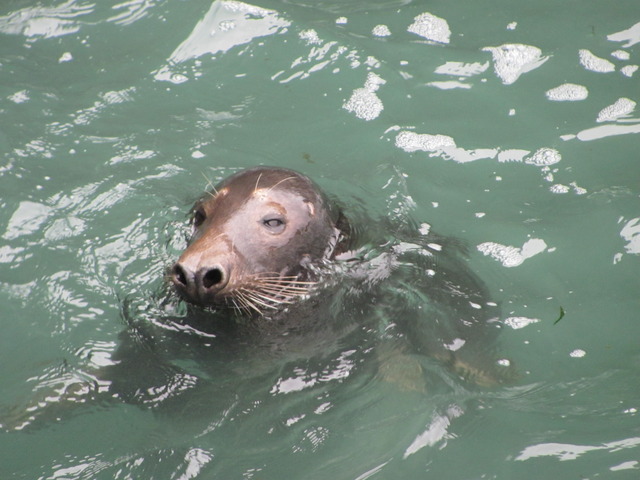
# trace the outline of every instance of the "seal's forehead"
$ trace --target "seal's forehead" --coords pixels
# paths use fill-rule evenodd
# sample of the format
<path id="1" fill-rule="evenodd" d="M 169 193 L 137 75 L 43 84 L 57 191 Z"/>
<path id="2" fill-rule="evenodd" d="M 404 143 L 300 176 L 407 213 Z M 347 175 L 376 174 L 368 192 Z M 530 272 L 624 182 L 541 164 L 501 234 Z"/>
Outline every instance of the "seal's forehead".
<path id="1" fill-rule="evenodd" d="M 311 204 L 312 213 L 316 210 L 315 206 L 322 204 L 322 195 L 313 182 L 303 175 L 291 170 L 276 168 L 259 167 L 254 169 L 242 171 L 222 181 L 214 190 L 209 198 L 205 200 L 207 207 L 217 212 L 233 211 L 253 202 L 258 202 L 262 204 L 271 200 L 287 203 L 293 200 Z"/>
<path id="2" fill-rule="evenodd" d="M 315 210 L 313 200 L 309 199 L 309 196 L 293 190 L 263 188 L 254 190 L 247 202 L 248 203 L 267 206 L 283 212 L 290 211 L 295 211 L 296 208 L 305 208 L 313 217 Z"/>
<path id="3" fill-rule="evenodd" d="M 295 171 L 285 169 L 271 168 L 257 168 L 238 173 L 230 177 L 226 180 L 222 182 L 221 186 L 227 186 L 234 189 L 250 190 L 267 189 L 276 189 L 280 188 L 289 189 L 315 189 L 310 180 Z"/>
<path id="4" fill-rule="evenodd" d="M 302 192 L 297 189 L 293 189 L 263 188 L 259 188 L 250 193 L 250 197 L 259 200 L 264 201 L 268 201 L 275 198 L 297 198 L 301 200 L 309 201 L 309 196 L 306 192 Z"/>

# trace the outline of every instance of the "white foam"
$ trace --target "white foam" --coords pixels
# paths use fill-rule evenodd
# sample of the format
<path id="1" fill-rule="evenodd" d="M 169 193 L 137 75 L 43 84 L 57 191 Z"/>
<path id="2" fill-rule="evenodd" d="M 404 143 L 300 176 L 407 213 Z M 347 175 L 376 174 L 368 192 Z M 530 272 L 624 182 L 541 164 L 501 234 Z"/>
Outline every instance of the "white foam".
<path id="1" fill-rule="evenodd" d="M 607 73 L 615 71 L 615 67 L 613 63 L 608 60 L 598 57 L 588 50 L 582 48 L 579 52 L 579 59 L 580 63 L 585 69 L 596 72 L 601 73 Z"/>
<path id="2" fill-rule="evenodd" d="M 8 96 L 7 99 L 14 103 L 19 104 L 24 103 L 30 100 L 30 97 L 27 91 L 28 90 L 21 90 L 19 91 L 14 93 Z"/>
<path id="3" fill-rule="evenodd" d="M 513 84 L 521 75 L 538 67 L 548 60 L 548 56 L 543 57 L 539 48 L 532 46 L 520 44 L 506 44 L 496 47 L 486 47 L 481 50 L 491 52 L 493 58 L 495 74 L 501 79 L 504 84 Z"/>
<path id="4" fill-rule="evenodd" d="M 638 65 L 628 65 L 621 68 L 621 73 L 626 76 L 629 77 L 633 76 L 633 74 L 639 69 Z"/>
<path id="5" fill-rule="evenodd" d="M 384 108 L 382 103 L 375 93 L 363 88 L 360 88 L 355 90 L 350 98 L 343 106 L 346 110 L 355 114 L 359 118 L 368 121 L 372 120 L 378 117 Z"/>
<path id="6" fill-rule="evenodd" d="M 628 116 L 634 110 L 636 106 L 636 102 L 627 98 L 623 97 L 618 99 L 615 103 L 606 107 L 600 111 L 596 120 L 598 123 L 602 122 L 615 120 L 619 118 L 624 116 Z"/>
<path id="7" fill-rule="evenodd" d="M 494 260 L 498 261 L 505 267 L 509 268 L 521 265 L 525 260 L 534 256 L 542 252 L 547 249 L 547 244 L 541 239 L 534 238 L 529 240 L 520 248 L 508 245 L 504 245 L 494 242 L 486 242 L 478 245 L 477 249 L 486 256 L 491 256 Z"/>
<path id="8" fill-rule="evenodd" d="M 418 134 L 414 132 L 406 131 L 402 131 L 396 136 L 395 145 L 399 148 L 409 153 L 417 151 L 434 152 L 440 151 L 444 148 L 449 147 L 456 147 L 455 141 L 452 137 L 444 135 Z"/>
<path id="9" fill-rule="evenodd" d="M 450 136 L 439 134 L 420 134 L 410 130 L 401 130 L 396 136 L 394 145 L 408 153 L 420 151 L 428 153 L 430 157 L 439 156 L 445 160 L 451 160 L 461 164 L 486 159 L 496 159 L 500 162 L 519 162 L 540 167 L 546 167 L 558 163 L 561 159 L 561 154 L 555 149 L 544 147 L 537 150 L 532 154 L 529 150 L 511 149 L 501 151 L 495 148 L 484 148 L 466 149 L 457 146 L 455 140 Z M 401 127 L 395 126 L 386 130 L 385 134 L 392 131 L 398 131 Z"/>
<path id="10" fill-rule="evenodd" d="M 577 186 L 576 182 L 571 182 L 570 184 L 573 188 L 575 194 L 579 195 L 583 195 L 587 193 L 587 191 L 585 188 Z"/>
<path id="11" fill-rule="evenodd" d="M 561 159 L 561 155 L 557 150 L 550 148 L 540 148 L 529 158 L 525 159 L 525 163 L 538 166 L 545 166 L 552 165 L 558 163 Z"/>
<path id="12" fill-rule="evenodd" d="M 431 229 L 431 225 L 427 223 L 422 223 L 419 228 L 419 233 L 424 236 L 428 235 L 429 234 Z"/>
<path id="13" fill-rule="evenodd" d="M 299 34 L 299 38 L 305 41 L 309 45 L 320 45 L 322 42 L 317 32 L 313 29 L 308 29 L 300 32 Z"/>
<path id="14" fill-rule="evenodd" d="M 364 88 L 373 92 L 378 90 L 380 86 L 384 85 L 387 82 L 375 73 L 369 73 L 365 84 Z"/>
<path id="15" fill-rule="evenodd" d="M 454 352 L 458 350 L 464 346 L 466 342 L 464 339 L 456 338 L 455 337 L 450 344 L 444 344 L 443 346 L 447 349 Z"/>
<path id="16" fill-rule="evenodd" d="M 389 29 L 386 25 L 381 24 L 376 26 L 372 29 L 372 35 L 379 37 L 384 37 L 389 36 L 391 35 L 391 31 Z"/>
<path id="17" fill-rule="evenodd" d="M 378 117 L 384 108 L 382 101 L 378 97 L 375 92 L 379 89 L 380 86 L 386 83 L 386 81 L 374 73 L 370 72 L 363 88 L 355 89 L 349 100 L 343 104 L 343 108 L 350 112 L 355 114 L 359 118 L 368 121 L 372 120 Z"/>
<path id="18" fill-rule="evenodd" d="M 630 56 L 629 52 L 622 50 L 617 50 L 613 52 L 610 55 L 619 60 L 629 60 Z"/>
<path id="19" fill-rule="evenodd" d="M 520 329 L 532 324 L 540 322 L 540 319 L 535 318 L 521 317 L 508 317 L 502 322 L 506 325 L 514 329 Z"/>
<path id="20" fill-rule="evenodd" d="M 432 41 L 440 43 L 449 44 L 451 32 L 446 20 L 426 12 L 415 17 L 413 23 L 408 27 L 407 31 L 415 34 Z"/>
<path id="21" fill-rule="evenodd" d="M 579 85 L 570 83 L 566 83 L 551 89 L 546 92 L 547 98 L 552 101 L 580 101 L 586 99 L 588 96 L 588 91 L 586 87 Z"/>
<path id="22" fill-rule="evenodd" d="M 72 61 L 73 59 L 73 57 L 71 53 L 70 52 L 66 52 L 61 55 L 62 56 L 58 59 L 58 63 L 62 63 Z"/>
<path id="23" fill-rule="evenodd" d="M 366 60 L 365 59 L 364 64 L 369 66 L 373 68 L 380 68 L 381 64 L 381 62 L 376 58 L 372 56 L 368 56 Z"/>

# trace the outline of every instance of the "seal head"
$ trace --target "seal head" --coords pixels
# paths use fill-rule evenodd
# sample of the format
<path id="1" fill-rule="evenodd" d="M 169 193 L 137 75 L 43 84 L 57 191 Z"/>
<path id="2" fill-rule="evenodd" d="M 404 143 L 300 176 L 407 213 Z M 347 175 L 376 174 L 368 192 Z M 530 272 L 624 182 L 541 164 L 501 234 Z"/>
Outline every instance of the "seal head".
<path id="1" fill-rule="evenodd" d="M 259 167 L 240 172 L 226 179 L 193 206 L 193 234 L 189 245 L 171 269 L 170 278 L 178 293 L 189 302 L 206 307 L 229 305 L 245 311 L 263 314 L 265 310 L 276 309 L 306 293 L 314 282 L 306 266 L 332 257 L 342 236 L 338 226 L 339 214 L 332 209 L 325 196 L 310 179 L 292 170 L 277 168 Z"/>

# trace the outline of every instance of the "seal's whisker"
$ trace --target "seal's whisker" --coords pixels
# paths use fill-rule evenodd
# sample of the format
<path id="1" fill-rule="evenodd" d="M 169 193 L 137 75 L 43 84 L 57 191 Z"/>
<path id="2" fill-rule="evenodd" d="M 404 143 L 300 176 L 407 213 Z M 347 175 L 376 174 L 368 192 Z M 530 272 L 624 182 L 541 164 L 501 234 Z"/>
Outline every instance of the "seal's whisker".
<path id="1" fill-rule="evenodd" d="M 214 194 L 208 191 L 207 192 L 210 196 L 215 197 L 218 193 L 212 181 L 207 176 L 204 172 L 201 172 L 203 176 L 207 182 L 207 187 L 212 189 L 214 193 Z"/>
<path id="2" fill-rule="evenodd" d="M 243 305 L 238 303 L 238 299 L 234 298 L 236 297 L 232 297 L 230 298 L 231 302 L 231 306 L 237 310 L 250 314 L 252 312 L 248 309 Z"/>
<path id="3" fill-rule="evenodd" d="M 245 310 L 249 316 L 254 310 L 259 316 L 264 316 L 264 312 L 257 306 L 251 301 L 245 298 L 243 301 L 245 305 Z"/>
<path id="4" fill-rule="evenodd" d="M 265 300 L 255 294 L 255 292 L 251 292 L 248 296 L 250 297 L 252 301 L 259 305 L 269 309 L 276 310 L 278 309 L 278 305 L 283 302 L 274 301 L 274 299 L 266 297 Z M 273 303 L 267 303 L 271 301 Z"/>
<path id="5" fill-rule="evenodd" d="M 275 296 L 267 294 L 269 293 L 264 291 L 259 287 L 257 286 L 251 286 L 249 287 L 243 287 L 242 289 L 245 294 L 256 295 L 261 295 L 270 301 L 276 301 L 277 299 Z"/>
<path id="6" fill-rule="evenodd" d="M 254 192 L 254 193 L 258 191 L 258 185 L 260 180 L 262 176 L 262 173 L 260 173 L 257 178 L 255 187 Z"/>
<path id="7" fill-rule="evenodd" d="M 303 294 L 299 293 L 285 295 L 280 293 L 276 293 L 259 291 L 255 291 L 254 293 L 262 298 L 266 301 L 268 301 L 274 304 L 292 303 L 296 300 L 300 299 Z"/>
<path id="8" fill-rule="evenodd" d="M 248 315 L 251 315 L 252 311 L 251 308 L 249 308 L 244 299 L 241 299 L 237 298 L 239 299 L 234 299 L 234 303 L 238 308 L 241 312 L 243 312 Z"/>
<path id="9" fill-rule="evenodd" d="M 298 276 L 289 276 L 283 277 L 272 275 L 267 276 L 263 275 L 256 275 L 252 277 L 251 287 L 254 288 L 268 289 L 278 291 L 292 291 L 303 292 L 309 290 L 319 282 L 298 280 Z"/>
<path id="10" fill-rule="evenodd" d="M 259 314 L 259 315 L 263 315 L 263 312 L 242 292 L 237 290 L 236 295 L 237 293 L 237 298 L 241 301 L 247 310 L 248 311 L 253 310 Z"/>
<path id="11" fill-rule="evenodd" d="M 317 282 L 313 282 L 299 281 L 296 280 L 292 281 L 263 281 L 257 282 L 257 284 L 267 286 L 278 287 L 283 286 L 281 287 L 286 287 L 290 286 L 302 288 L 311 288 L 319 284 Z"/>
<path id="12" fill-rule="evenodd" d="M 276 293 L 287 293 L 285 292 L 294 293 L 305 293 L 311 291 L 314 285 L 304 285 L 300 286 L 296 285 L 266 284 L 260 284 L 253 286 L 253 288 Z"/>
<path id="13" fill-rule="evenodd" d="M 256 285 L 251 288 L 267 293 L 280 294 L 301 294 L 309 292 L 312 289 L 309 287 L 288 286 L 278 285 Z"/>
<path id="14" fill-rule="evenodd" d="M 228 297 L 224 299 L 225 304 L 237 310 L 241 310 L 241 307 L 239 306 L 237 301 L 235 297 Z"/>
<path id="15" fill-rule="evenodd" d="M 267 294 L 255 290 L 251 292 L 251 297 L 261 304 L 263 304 L 259 299 L 269 302 L 278 304 L 287 303 L 287 304 L 292 303 L 295 297 L 290 296 L 286 296 L 281 298 L 275 298 Z M 265 304 L 266 307 L 271 308 L 278 308 L 271 304 Z"/>
<path id="16" fill-rule="evenodd" d="M 287 280 L 283 281 L 280 279 L 267 280 L 263 279 L 256 279 L 256 283 L 263 285 L 269 285 L 276 286 L 283 285 L 281 286 L 293 285 L 310 286 L 317 285 L 318 282 L 309 281 Z"/>
<path id="17" fill-rule="evenodd" d="M 269 276 L 262 274 L 258 274 L 251 277 L 256 282 L 264 283 L 279 284 L 296 284 L 311 285 L 319 283 L 314 281 L 309 281 L 299 280 L 297 276 L 282 276 L 269 274 Z"/>
<path id="18" fill-rule="evenodd" d="M 262 272 L 251 275 L 252 281 L 262 281 L 278 283 L 292 283 L 311 284 L 315 284 L 319 282 L 314 281 L 299 280 L 299 275 L 281 275 L 276 272 Z"/>
<path id="19" fill-rule="evenodd" d="M 289 293 L 294 294 L 307 293 L 314 289 L 318 284 L 318 282 L 305 282 L 291 281 L 287 282 L 271 281 L 268 282 L 263 281 L 255 283 L 257 288 L 274 292 Z"/>
<path id="20" fill-rule="evenodd" d="M 261 290 L 265 292 L 278 293 L 289 293 L 293 294 L 298 293 L 306 293 L 312 290 L 308 287 L 300 287 L 293 285 L 258 285 L 254 288 L 257 290 Z"/>
<path id="21" fill-rule="evenodd" d="M 256 312 L 260 315 L 262 316 L 264 312 L 263 311 L 259 306 L 254 303 L 253 299 L 243 294 L 242 297 L 243 302 L 246 307 L 247 311 L 250 312 L 252 310 Z"/>
<path id="22" fill-rule="evenodd" d="M 279 181 L 271 187 L 269 188 L 268 192 L 269 192 L 282 183 L 289 180 L 294 179 L 297 177 L 291 176 L 289 177 L 287 177 Z"/>

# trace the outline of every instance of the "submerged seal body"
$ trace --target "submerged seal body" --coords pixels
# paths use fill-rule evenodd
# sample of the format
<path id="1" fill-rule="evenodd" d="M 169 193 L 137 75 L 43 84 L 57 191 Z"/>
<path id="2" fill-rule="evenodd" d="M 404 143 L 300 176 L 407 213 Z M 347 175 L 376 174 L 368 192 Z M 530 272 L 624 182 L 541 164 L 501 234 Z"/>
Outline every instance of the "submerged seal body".
<path id="1" fill-rule="evenodd" d="M 345 236 L 338 226 L 340 215 L 330 204 L 325 196 L 309 178 L 292 170 L 281 168 L 259 167 L 239 172 L 223 181 L 193 206 L 193 234 L 188 246 L 171 269 L 170 278 L 178 293 L 189 302 L 206 307 L 229 305 L 245 311 L 263 314 L 265 310 L 276 309 L 307 292 L 312 283 L 307 266 L 332 257 L 338 244 Z"/>

